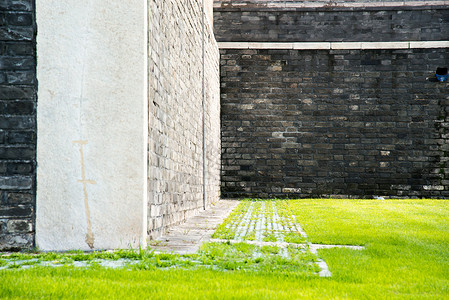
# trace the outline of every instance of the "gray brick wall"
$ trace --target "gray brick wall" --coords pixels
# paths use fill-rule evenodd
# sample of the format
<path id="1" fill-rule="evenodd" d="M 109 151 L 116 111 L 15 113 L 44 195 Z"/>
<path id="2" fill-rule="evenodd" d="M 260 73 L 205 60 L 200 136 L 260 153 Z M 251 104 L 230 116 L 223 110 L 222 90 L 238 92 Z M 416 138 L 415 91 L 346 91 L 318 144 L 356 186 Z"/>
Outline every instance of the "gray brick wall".
<path id="1" fill-rule="evenodd" d="M 156 0 L 150 2 L 150 71 L 149 168 L 149 215 L 148 227 L 150 235 L 157 236 L 170 225 L 180 222 L 203 208 L 202 127 L 202 15 L 201 2 L 193 0 L 183 1 L 168 1 Z M 219 52 L 210 27 L 206 23 L 205 38 L 206 54 L 205 58 L 206 120 L 206 142 L 207 172 L 206 177 L 207 205 L 219 198 L 220 156 L 219 73 Z"/>
<path id="2" fill-rule="evenodd" d="M 339 7 L 392 7 L 415 6 L 445 5 L 444 0 L 434 0 L 432 1 L 424 0 L 351 0 L 214 0 L 214 8 L 239 9 L 272 9 L 276 10 L 283 9 L 289 9 L 296 8 L 300 9 L 318 7 L 324 7 L 328 9 Z"/>
<path id="3" fill-rule="evenodd" d="M 221 50 L 222 168 L 222 195 L 226 197 L 317 197 L 333 195 L 345 195 L 353 197 L 392 196 L 409 197 L 449 197 L 448 114 L 448 84 L 428 81 L 438 66 L 449 65 L 449 52 L 445 49 L 410 49 L 406 50 L 322 50 L 318 51 L 300 50 Z"/>
<path id="4" fill-rule="evenodd" d="M 36 84 L 35 27 L 34 0 L 7 0 L 0 2 L 0 251 L 7 250 L 14 250 L 32 247 L 34 242 L 34 209 L 35 205 L 36 127 Z"/>
<path id="5" fill-rule="evenodd" d="M 289 10 L 271 10 L 239 8 L 220 8 L 214 10 L 214 29 L 218 41 L 249 41 L 276 42 L 355 41 L 415 41 L 446 40 L 449 36 L 449 10 L 447 6 L 423 9 L 409 8 L 396 8 L 388 10 L 384 8 L 369 8 L 347 9 L 325 8 Z"/>

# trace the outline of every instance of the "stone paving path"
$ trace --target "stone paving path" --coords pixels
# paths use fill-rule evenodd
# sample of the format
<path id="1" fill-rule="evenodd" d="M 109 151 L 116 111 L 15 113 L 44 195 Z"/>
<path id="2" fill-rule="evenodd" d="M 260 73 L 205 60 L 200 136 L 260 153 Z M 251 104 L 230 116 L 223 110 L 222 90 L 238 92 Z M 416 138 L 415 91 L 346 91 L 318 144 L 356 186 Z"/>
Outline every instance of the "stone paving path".
<path id="1" fill-rule="evenodd" d="M 206 210 L 201 212 L 196 216 L 187 220 L 186 222 L 171 228 L 161 237 L 149 244 L 151 248 L 159 252 L 172 252 L 180 254 L 184 254 L 195 253 L 203 242 L 209 241 L 217 226 L 223 222 L 223 221 L 240 202 L 237 200 L 219 200 L 219 201 Z"/>
<path id="2" fill-rule="evenodd" d="M 217 238 L 211 239 L 211 236 L 217 228 L 240 202 L 235 200 L 220 200 L 216 205 L 184 223 L 173 228 L 158 240 L 151 248 L 160 251 L 172 252 L 182 254 L 195 253 L 203 242 L 227 242 L 236 243 L 243 242 L 260 246 L 269 245 L 274 245 L 281 248 L 280 256 L 288 257 L 287 246 L 293 246 L 317 255 L 316 263 L 320 270 L 318 276 L 323 277 L 328 277 L 332 275 L 325 261 L 318 257 L 317 249 L 348 248 L 355 250 L 361 250 L 365 248 L 358 246 L 313 244 L 307 241 L 307 235 L 291 213 L 287 203 L 281 200 L 273 201 L 248 201 L 243 203 L 239 210 L 233 213 L 233 218 L 227 221 L 225 228 L 219 228 L 216 234 Z"/>
<path id="3" fill-rule="evenodd" d="M 305 241 L 300 232 L 301 228 L 296 222 L 295 218 L 291 213 L 286 201 L 247 201 L 243 202 L 240 211 L 234 214 L 235 218 L 226 224 L 226 236 L 232 235 L 231 239 L 239 241 L 248 240 L 252 240 L 262 242 L 266 241 L 291 242 Z M 218 236 L 222 235 L 219 229 L 217 233 Z"/>

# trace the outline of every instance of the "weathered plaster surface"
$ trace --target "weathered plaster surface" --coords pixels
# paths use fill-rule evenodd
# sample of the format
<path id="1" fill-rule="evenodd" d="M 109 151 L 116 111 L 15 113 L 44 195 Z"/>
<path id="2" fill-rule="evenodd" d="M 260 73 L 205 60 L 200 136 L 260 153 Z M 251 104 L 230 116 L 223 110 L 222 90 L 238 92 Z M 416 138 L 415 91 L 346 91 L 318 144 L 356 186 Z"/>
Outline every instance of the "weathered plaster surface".
<path id="1" fill-rule="evenodd" d="M 144 107 L 147 98 L 146 77 L 146 1 L 134 1 L 132 5 L 125 1 L 115 0 L 70 0 L 66 1 L 42 0 L 37 2 L 37 22 L 38 26 L 37 47 L 38 64 L 37 69 L 39 85 L 38 89 L 37 204 L 36 245 L 43 250 L 87 249 L 114 248 L 136 246 L 145 239 L 143 194 L 146 162 L 144 148 L 146 134 L 144 129 L 145 115 Z"/>

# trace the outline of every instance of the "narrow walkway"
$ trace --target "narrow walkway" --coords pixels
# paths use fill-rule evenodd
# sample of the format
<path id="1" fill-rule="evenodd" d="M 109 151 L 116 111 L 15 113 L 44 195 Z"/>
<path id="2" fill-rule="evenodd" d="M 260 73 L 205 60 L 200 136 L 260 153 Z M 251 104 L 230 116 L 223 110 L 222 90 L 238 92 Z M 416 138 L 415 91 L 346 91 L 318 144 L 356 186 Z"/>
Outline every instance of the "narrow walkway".
<path id="1" fill-rule="evenodd" d="M 184 254 L 195 253 L 203 242 L 209 241 L 217 226 L 223 222 L 223 221 L 240 202 L 237 200 L 220 200 L 209 208 L 198 215 L 177 226 L 172 227 L 167 233 L 150 244 L 151 249 L 162 252 L 172 252 L 180 254 Z"/>
<path id="2" fill-rule="evenodd" d="M 289 258 L 287 247 L 293 247 L 303 252 L 308 251 L 316 256 L 315 263 L 319 269 L 318 276 L 323 277 L 328 277 L 332 275 L 326 262 L 318 256 L 317 249 L 346 248 L 354 250 L 363 250 L 365 247 L 358 246 L 313 244 L 307 241 L 307 235 L 292 213 L 286 201 L 273 200 L 261 201 L 246 201 L 233 215 L 224 228 L 220 228 L 216 233 L 217 238 L 211 240 L 211 236 L 217 228 L 239 203 L 239 200 L 221 200 L 213 206 L 182 224 L 172 228 L 167 233 L 152 244 L 151 248 L 159 252 L 172 252 L 180 254 L 195 253 L 203 242 L 214 242 L 245 243 L 261 246 L 276 246 L 281 248 L 279 253 L 282 257 Z"/>

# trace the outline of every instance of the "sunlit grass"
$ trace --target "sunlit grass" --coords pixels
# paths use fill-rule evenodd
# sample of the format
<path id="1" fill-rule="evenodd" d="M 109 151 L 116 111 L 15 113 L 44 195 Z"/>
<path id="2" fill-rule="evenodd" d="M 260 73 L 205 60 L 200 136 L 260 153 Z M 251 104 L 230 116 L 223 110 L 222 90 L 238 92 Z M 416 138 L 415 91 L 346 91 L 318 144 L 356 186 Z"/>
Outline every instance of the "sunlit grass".
<path id="1" fill-rule="evenodd" d="M 215 269 L 230 270 L 239 270 L 265 272 L 284 276 L 288 274 L 308 276 L 315 276 L 320 271 L 315 264 L 316 256 L 308 251 L 303 251 L 303 249 L 294 247 L 288 247 L 286 256 L 279 255 L 280 251 L 279 247 L 273 246 L 258 246 L 245 243 L 227 244 L 229 243 L 206 243 L 200 249 L 198 258 L 205 266 L 211 266 Z"/>
<path id="2" fill-rule="evenodd" d="M 357 200 L 335 199 L 306 199 L 302 200 L 290 200 L 289 205 L 297 220 L 308 234 L 312 243 L 365 245 L 373 242 L 378 243 L 399 243 L 412 241 L 429 242 L 436 243 L 449 241 L 449 202 L 445 200 Z"/>
<path id="3" fill-rule="evenodd" d="M 289 205 L 309 237 L 311 243 L 365 245 L 366 251 L 353 251 L 345 249 L 321 250 L 320 254 L 327 262 L 333 275 L 332 280 L 357 284 L 359 290 L 381 297 L 398 297 L 445 298 L 449 296 L 449 202 L 442 200 L 355 200 L 308 199 L 289 201 Z"/>

